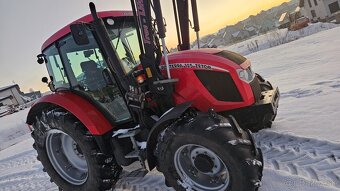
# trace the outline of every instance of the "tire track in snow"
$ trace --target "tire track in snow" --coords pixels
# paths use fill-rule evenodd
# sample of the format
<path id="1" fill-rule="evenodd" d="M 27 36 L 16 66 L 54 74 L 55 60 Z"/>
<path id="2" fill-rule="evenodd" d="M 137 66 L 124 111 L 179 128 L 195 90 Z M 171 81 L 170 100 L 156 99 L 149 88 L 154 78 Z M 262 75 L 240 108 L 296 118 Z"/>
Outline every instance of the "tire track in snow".
<path id="1" fill-rule="evenodd" d="M 163 174 L 157 171 L 158 170 L 153 170 L 147 174 L 143 177 L 130 177 L 130 173 L 126 171 L 122 173 L 121 178 L 116 184 L 114 189 L 112 190 L 119 191 L 132 191 L 130 190 L 137 191 L 173 191 L 175 190 L 171 188 L 166 186 Z M 138 166 L 140 165 L 136 162 L 129 167 L 134 166 Z"/>
<path id="2" fill-rule="evenodd" d="M 254 135 L 264 154 L 265 168 L 275 170 L 287 172 L 293 175 L 305 178 L 305 179 L 320 182 L 321 185 L 326 185 L 327 187 L 340 188 L 340 144 L 336 144 L 325 141 L 315 140 L 317 139 L 302 138 L 268 131 L 264 131 Z M 30 149 L 0 160 L 0 191 L 21 190 L 58 190 L 55 184 L 50 183 L 48 174 L 42 171 L 42 165 L 36 159 L 36 152 L 32 149 Z M 161 191 L 172 191 L 173 189 L 166 186 L 164 182 L 164 176 L 156 170 L 148 173 L 145 177 L 141 178 L 130 177 L 125 175 L 118 182 L 113 190 L 120 191 L 140 190 Z"/>
<path id="3" fill-rule="evenodd" d="M 28 171 L 23 171 L 7 175 L 0 178 L 0 191 L 9 191 L 16 190 L 14 191 L 24 190 L 22 191 L 31 190 L 58 190 L 55 184 L 50 183 L 48 175 L 40 170 L 26 170 Z"/>
<path id="4" fill-rule="evenodd" d="M 318 181 L 325 185 L 340 188 L 340 144 L 336 144 L 330 142 L 307 138 L 297 137 L 291 135 L 283 134 L 267 131 L 263 131 L 255 134 L 255 138 L 259 147 L 262 149 L 264 157 L 264 163 L 266 168 L 289 172 L 290 174 L 300 176 L 311 180 Z"/>
<path id="5" fill-rule="evenodd" d="M 116 191 L 132 191 L 130 190 L 137 191 L 174 191 L 174 189 L 167 187 L 164 182 L 164 175 L 158 172 L 158 174 L 150 175 L 146 175 L 145 177 L 141 178 L 126 178 L 119 180 L 114 189 Z"/>
<path id="6" fill-rule="evenodd" d="M 1 172 L 7 169 L 10 169 L 22 166 L 38 164 L 40 164 L 40 162 L 36 160 L 36 158 L 37 155 L 35 151 L 34 150 L 30 150 L 20 153 L 16 154 L 10 157 L 0 160 L 0 172 Z M 35 160 L 31 160 L 34 159 L 35 159 Z"/>
<path id="7" fill-rule="evenodd" d="M 32 149 L 18 153 L 14 155 L 0 160 L 0 191 L 25 191 L 29 190 L 46 191 L 58 190 L 55 184 L 54 184 L 49 181 L 50 179 L 47 173 L 43 172 L 41 163 L 36 159 L 36 151 Z"/>

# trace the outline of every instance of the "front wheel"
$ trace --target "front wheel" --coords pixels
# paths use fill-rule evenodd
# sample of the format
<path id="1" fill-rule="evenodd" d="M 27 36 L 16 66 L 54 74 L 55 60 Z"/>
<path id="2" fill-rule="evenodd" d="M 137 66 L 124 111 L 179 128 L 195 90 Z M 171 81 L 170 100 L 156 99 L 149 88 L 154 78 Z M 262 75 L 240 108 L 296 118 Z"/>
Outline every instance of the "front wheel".
<path id="1" fill-rule="evenodd" d="M 217 120 L 206 114 L 201 114 L 185 122 L 174 124 L 169 127 L 160 135 L 156 153 L 158 160 L 158 168 L 165 176 L 167 185 L 173 187 L 177 190 L 218 191 L 224 190 L 231 191 L 256 191 L 260 185 L 262 176 L 262 158 L 255 146 L 249 134 L 241 129 L 237 129 L 228 119 L 221 117 Z"/>

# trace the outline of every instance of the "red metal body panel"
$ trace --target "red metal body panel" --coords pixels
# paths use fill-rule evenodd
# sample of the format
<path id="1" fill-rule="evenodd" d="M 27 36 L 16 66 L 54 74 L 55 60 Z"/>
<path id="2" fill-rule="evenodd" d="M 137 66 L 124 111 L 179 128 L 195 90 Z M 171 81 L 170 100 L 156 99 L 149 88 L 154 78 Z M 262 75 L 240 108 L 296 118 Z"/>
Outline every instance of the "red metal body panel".
<path id="1" fill-rule="evenodd" d="M 241 69 L 241 67 L 235 63 L 225 58 L 213 55 L 223 50 L 215 49 L 202 49 L 198 50 L 183 51 L 169 55 L 170 70 L 172 78 L 178 78 L 179 82 L 176 83 L 175 88 L 174 98 L 176 105 L 188 101 L 193 101 L 193 106 L 201 111 L 206 111 L 210 108 L 212 108 L 217 112 L 235 109 L 251 105 L 255 102 L 253 93 L 250 85 L 239 78 L 236 69 Z M 193 70 L 208 70 L 224 72 L 229 72 L 244 101 L 242 102 L 230 102 L 220 101 L 214 98 L 199 80 Z M 164 63 L 163 61 L 161 68 L 166 76 L 164 68 Z M 228 87 L 225 87 L 225 91 L 228 91 Z"/>
<path id="2" fill-rule="evenodd" d="M 93 20 L 92 16 L 89 14 L 69 24 L 58 31 L 49 38 L 44 42 L 41 49 L 42 51 L 56 41 L 69 33 L 70 33 L 70 25 L 74 23 L 85 22 L 92 22 Z M 101 18 L 110 17 L 116 17 L 129 16 L 133 16 L 133 15 L 132 11 L 106 11 L 102 12 L 98 12 L 98 16 Z"/>
<path id="3" fill-rule="evenodd" d="M 64 91 L 63 92 L 59 92 L 52 94 L 44 96 L 37 101 L 34 106 L 40 103 L 51 103 L 59 106 L 67 110 L 77 117 L 88 129 L 93 135 L 102 135 L 114 128 L 110 123 L 104 116 L 104 115 L 97 110 L 98 109 L 85 99 L 73 93 Z"/>

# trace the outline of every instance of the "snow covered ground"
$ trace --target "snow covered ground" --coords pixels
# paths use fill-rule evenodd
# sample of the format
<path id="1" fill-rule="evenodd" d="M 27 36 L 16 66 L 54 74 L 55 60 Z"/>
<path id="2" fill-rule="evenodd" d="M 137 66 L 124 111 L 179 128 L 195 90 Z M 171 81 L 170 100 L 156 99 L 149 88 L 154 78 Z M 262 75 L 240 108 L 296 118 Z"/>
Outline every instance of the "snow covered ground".
<path id="1" fill-rule="evenodd" d="M 318 22 L 320 23 L 309 24 L 309 26 L 297 31 L 288 31 L 288 29 L 280 29 L 274 30 L 262 35 L 253 37 L 247 40 L 228 46 L 221 46 L 220 48 L 232 51 L 237 52 L 243 55 L 247 55 L 258 51 L 270 48 L 286 43 L 296 40 L 303 37 L 309 36 L 313 34 L 339 26 L 339 25 L 331 23 L 322 23 Z"/>
<path id="2" fill-rule="evenodd" d="M 295 41 L 251 54 L 246 56 L 252 60 L 254 70 L 261 74 L 280 88 L 281 94 L 279 112 L 272 129 L 265 130 L 256 134 L 256 139 L 264 154 L 265 165 L 263 181 L 260 191 L 327 191 L 340 190 L 340 86 L 340 26 Z M 54 184 L 50 183 L 48 175 L 42 171 L 42 166 L 36 159 L 36 153 L 31 146 L 33 142 L 24 123 L 27 110 L 12 115 L 0 118 L 0 191 L 27 190 L 58 190 Z M 152 171 L 143 178 L 126 177 L 117 183 L 115 190 L 173 190 L 164 186 L 164 177 L 156 171 Z"/>
<path id="3" fill-rule="evenodd" d="M 27 136 L 28 132 L 29 134 L 29 130 L 27 126 L 23 126 L 23 124 L 25 124 L 26 117 L 29 110 L 30 109 L 26 109 L 19 112 L 0 118 L 0 151 L 23 140 L 28 137 Z"/>

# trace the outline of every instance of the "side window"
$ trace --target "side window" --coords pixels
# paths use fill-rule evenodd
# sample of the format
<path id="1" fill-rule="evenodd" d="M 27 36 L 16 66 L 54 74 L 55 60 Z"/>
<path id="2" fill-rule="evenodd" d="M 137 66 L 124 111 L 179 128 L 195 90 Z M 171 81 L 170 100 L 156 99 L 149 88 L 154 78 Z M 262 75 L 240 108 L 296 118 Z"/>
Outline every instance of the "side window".
<path id="1" fill-rule="evenodd" d="M 60 41 L 62 45 L 60 48 L 61 56 L 65 66 L 70 82 L 73 88 L 78 91 L 81 91 L 91 97 L 95 101 L 106 109 L 110 114 L 111 112 L 113 118 L 117 123 L 131 118 L 129 111 L 114 78 L 112 78 L 112 83 L 108 83 L 105 80 L 104 71 L 109 69 L 105 62 L 96 42 L 91 33 L 88 33 L 90 43 L 86 45 L 77 45 L 74 41 L 71 35 L 64 38 Z"/>
<path id="2" fill-rule="evenodd" d="M 46 64 L 49 75 L 53 77 L 54 84 L 56 88 L 63 87 L 67 88 L 69 87 L 69 83 L 65 73 L 65 71 L 61 61 L 60 57 L 57 53 L 56 48 L 53 46 L 52 45 L 45 53 L 47 56 L 48 54 L 47 59 L 47 64 Z"/>
<path id="3" fill-rule="evenodd" d="M 93 48 L 95 49 L 91 49 L 66 53 L 69 62 L 74 75 L 79 86 L 81 86 L 84 90 L 89 91 L 95 91 L 102 88 L 106 86 L 102 72 L 107 68 L 106 64 L 103 60 L 98 48 Z"/>
<path id="4" fill-rule="evenodd" d="M 311 14 L 314 19 L 316 17 L 316 13 L 315 10 L 311 10 Z"/>
<path id="5" fill-rule="evenodd" d="M 138 38 L 136 30 L 135 30 L 128 32 L 126 35 L 126 45 L 127 43 L 130 49 L 133 54 L 132 56 L 133 56 L 134 61 L 136 65 L 140 64 L 140 60 L 139 58 L 140 54 L 140 50 L 138 42 Z"/>
<path id="6" fill-rule="evenodd" d="M 312 7 L 311 0 L 308 0 L 309 7 L 311 8 Z"/>

